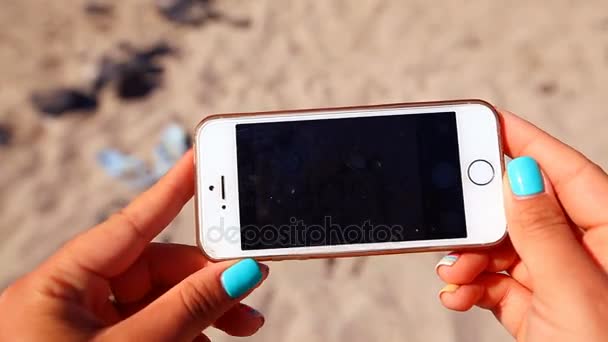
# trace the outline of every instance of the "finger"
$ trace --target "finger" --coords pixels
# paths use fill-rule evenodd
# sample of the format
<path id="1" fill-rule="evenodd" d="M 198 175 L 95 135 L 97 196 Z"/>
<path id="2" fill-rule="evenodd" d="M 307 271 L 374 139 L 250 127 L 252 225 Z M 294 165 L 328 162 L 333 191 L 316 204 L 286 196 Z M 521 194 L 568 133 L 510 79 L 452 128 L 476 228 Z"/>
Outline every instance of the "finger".
<path id="1" fill-rule="evenodd" d="M 149 245 L 135 264 L 130 267 L 127 271 L 111 281 L 114 296 L 119 305 L 121 314 L 125 318 L 141 310 L 155 300 L 166 291 L 190 275 L 204 267 L 208 262 L 196 247 L 187 245 L 154 243 Z M 264 317 L 256 310 L 244 304 L 239 303 L 229 310 L 214 323 L 215 327 L 224 331 L 228 334 L 234 336 L 249 336 L 256 332 L 264 323 Z"/>
<path id="2" fill-rule="evenodd" d="M 194 189 L 194 174 L 193 155 L 191 149 L 172 169 L 151 188 L 138 197 L 126 208 L 111 217 L 105 222 L 82 234 L 70 242 L 58 253 L 60 258 L 71 260 L 75 262 L 84 269 L 106 278 L 111 278 L 125 271 L 137 258 L 148 244 L 158 233 L 163 230 L 179 212 L 185 203 L 192 197 Z"/>
<path id="3" fill-rule="evenodd" d="M 455 284 L 460 285 L 472 283 L 481 273 L 496 273 L 506 271 L 513 278 L 528 289 L 532 289 L 532 283 L 525 265 L 517 255 L 510 242 L 495 249 L 481 252 L 450 253 L 440 260 L 436 267 L 436 270 L 441 280 L 449 284 Z"/>
<path id="4" fill-rule="evenodd" d="M 118 302 L 117 300 L 114 306 L 118 311 L 122 319 L 125 319 L 132 316 L 146 307 L 156 300 L 171 288 L 154 288 L 149 291 L 144 297 L 137 301 L 125 302 Z"/>
<path id="5" fill-rule="evenodd" d="M 543 170 L 554 187 L 556 195 L 566 211 L 575 224 L 584 229 L 608 224 L 608 198 L 608 176 L 600 167 L 589 160 L 582 154 L 526 121 L 506 111 L 501 112 L 505 151 L 514 158 L 523 155 L 532 156 L 542 166 Z"/>
<path id="6" fill-rule="evenodd" d="M 545 294 L 555 295 L 565 290 L 573 291 L 582 278 L 597 278 L 597 271 L 592 261 L 577 240 L 557 200 L 550 189 L 551 184 L 545 181 L 542 173 L 536 161 L 529 157 L 521 157 L 515 159 L 508 164 L 505 180 L 505 202 L 509 234 L 515 249 L 527 267 L 536 291 L 541 287 Z"/>
<path id="7" fill-rule="evenodd" d="M 246 259 L 238 262 L 223 262 L 210 265 L 190 276 L 136 314 L 118 324 L 113 328 L 111 333 L 119 335 L 128 340 L 188 340 L 198 336 L 202 330 L 209 326 L 260 284 L 268 271 L 266 266 L 259 264 L 252 259 Z"/>
<path id="8" fill-rule="evenodd" d="M 447 255 L 438 263 L 437 272 L 441 280 L 449 284 L 455 284 L 460 285 L 472 283 L 481 273 L 496 273 L 505 271 L 513 278 L 528 289 L 532 289 L 532 283 L 525 265 L 518 257 L 510 245 L 508 249 L 504 249 L 495 253 L 492 251 L 485 252 L 488 254 L 478 253 L 465 253 L 459 254 L 456 261 L 453 253 Z"/>
<path id="9" fill-rule="evenodd" d="M 223 331 L 232 336 L 244 337 L 253 335 L 262 327 L 265 322 L 264 316 L 259 312 L 246 304 L 238 303 L 231 308 L 218 319 L 213 325 L 214 327 Z"/>
<path id="10" fill-rule="evenodd" d="M 260 312 L 245 304 L 237 303 L 227 311 L 213 323 L 214 327 L 223 331 L 229 335 L 241 337 L 250 336 L 256 333 L 265 323 L 265 318 Z M 122 319 L 127 318 L 140 311 L 162 295 L 165 291 L 153 291 L 140 301 L 126 304 L 119 303 L 118 306 Z"/>
<path id="11" fill-rule="evenodd" d="M 485 270 L 488 265 L 490 257 L 486 253 L 480 252 L 468 252 L 464 253 L 451 253 L 442 258 L 436 266 L 436 271 L 439 276 L 444 282 L 454 284 L 467 284 L 473 281 L 479 274 Z"/>
<path id="12" fill-rule="evenodd" d="M 166 291 L 206 265 L 208 262 L 196 247 L 186 245 L 153 243 L 148 246 L 138 261 L 125 272 L 111 281 L 114 296 L 119 303 L 120 312 L 124 318 L 128 317 L 141 310 L 159 297 Z M 264 317 L 254 309 L 244 304 L 239 303 L 229 310 L 214 323 L 215 327 L 233 336 L 249 336 L 256 332 L 264 323 Z"/>
<path id="13" fill-rule="evenodd" d="M 511 277 L 528 289 L 533 290 L 532 283 L 529 273 L 525 264 L 518 258 L 506 271 Z"/>
<path id="14" fill-rule="evenodd" d="M 593 257 L 596 262 L 604 271 L 604 272 L 608 273 L 608 253 L 606 253 L 606 246 L 608 246 L 608 225 L 604 226 L 600 226 L 587 231 L 582 238 L 584 244 L 586 248 L 590 251 L 590 255 Z"/>
<path id="15" fill-rule="evenodd" d="M 466 284 L 472 282 L 477 276 L 483 272 L 501 272 L 510 268 L 517 258 L 517 256 L 510 242 L 506 241 L 499 246 L 488 250 L 480 251 L 455 253 L 451 253 L 440 260 L 436 267 L 437 273 L 444 282 L 454 284 Z"/>
<path id="16" fill-rule="evenodd" d="M 510 333 L 514 336 L 521 336 L 523 327 L 523 319 L 530 305 L 531 295 L 530 291 L 512 278 L 503 274 L 487 273 L 479 276 L 475 281 L 470 284 L 460 286 L 452 285 L 446 286 L 440 293 L 440 299 L 443 305 L 450 309 L 458 311 L 465 311 L 470 309 L 474 305 L 490 310 Z"/>
<path id="17" fill-rule="evenodd" d="M 211 340 L 204 334 L 199 334 L 199 335 L 195 337 L 192 341 L 195 342 L 211 342 Z"/>
<path id="18" fill-rule="evenodd" d="M 479 299 L 483 293 L 483 289 L 477 284 L 470 283 L 462 285 L 449 284 L 440 290 L 439 295 L 440 300 L 445 307 L 451 310 L 464 312 L 471 309 Z"/>
<path id="19" fill-rule="evenodd" d="M 115 298 L 119 303 L 126 304 L 140 301 L 150 293 L 154 288 L 162 288 L 167 289 L 172 287 L 180 282 L 184 279 L 207 265 L 208 261 L 202 254 L 197 247 L 177 244 L 151 243 L 144 251 L 139 259 L 124 272 L 116 277 L 110 280 L 111 287 Z"/>

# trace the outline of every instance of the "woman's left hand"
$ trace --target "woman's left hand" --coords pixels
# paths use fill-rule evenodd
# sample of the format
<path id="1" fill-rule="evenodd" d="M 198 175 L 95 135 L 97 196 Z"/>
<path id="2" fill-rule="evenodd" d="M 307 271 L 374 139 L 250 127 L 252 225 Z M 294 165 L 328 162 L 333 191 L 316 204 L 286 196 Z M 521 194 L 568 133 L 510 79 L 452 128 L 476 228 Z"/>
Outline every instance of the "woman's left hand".
<path id="1" fill-rule="evenodd" d="M 154 186 L 127 207 L 104 222 L 70 241 L 35 270 L 21 278 L 3 292 L 0 298 L 0 340 L 143 340 L 209 340 L 201 331 L 211 325 L 235 336 L 250 336 L 264 324 L 264 317 L 254 309 L 239 303 L 268 276 L 268 268 L 250 259 L 216 263 L 209 262 L 195 246 L 150 243 L 174 218 L 193 194 L 194 184 L 193 151 L 189 151 L 175 167 Z"/>

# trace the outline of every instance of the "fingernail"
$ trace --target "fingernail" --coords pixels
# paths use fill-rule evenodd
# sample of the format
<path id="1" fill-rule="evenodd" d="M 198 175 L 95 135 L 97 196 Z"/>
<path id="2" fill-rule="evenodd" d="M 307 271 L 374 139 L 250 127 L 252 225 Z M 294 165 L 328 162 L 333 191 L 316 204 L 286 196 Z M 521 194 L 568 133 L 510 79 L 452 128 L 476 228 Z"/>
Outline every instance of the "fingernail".
<path id="1" fill-rule="evenodd" d="M 246 313 L 254 318 L 259 320 L 260 322 L 260 328 L 265 322 L 265 318 L 262 313 L 253 308 L 248 306 L 249 305 L 240 304 L 242 310 L 245 310 Z"/>
<path id="2" fill-rule="evenodd" d="M 523 156 L 512 160 L 507 166 L 507 170 L 510 186 L 514 195 L 519 196 L 531 196 L 544 192 L 544 184 L 543 177 L 538 164 L 532 157 Z"/>
<path id="3" fill-rule="evenodd" d="M 445 293 L 452 293 L 456 291 L 460 286 L 455 284 L 449 284 L 445 286 L 439 291 L 439 294 L 440 298 L 442 294 Z"/>
<path id="4" fill-rule="evenodd" d="M 221 276 L 221 283 L 228 296 L 234 299 L 241 296 L 258 284 L 262 277 L 262 272 L 257 262 L 250 258 L 239 261 L 224 271 Z"/>
<path id="5" fill-rule="evenodd" d="M 435 268 L 436 270 L 441 266 L 451 266 L 455 264 L 458 259 L 459 259 L 460 255 L 456 253 L 451 253 L 447 255 L 446 255 L 436 264 Z"/>
<path id="6" fill-rule="evenodd" d="M 249 309 L 248 313 L 252 316 L 257 317 L 263 317 L 263 315 L 257 310 L 253 308 L 249 308 Z"/>

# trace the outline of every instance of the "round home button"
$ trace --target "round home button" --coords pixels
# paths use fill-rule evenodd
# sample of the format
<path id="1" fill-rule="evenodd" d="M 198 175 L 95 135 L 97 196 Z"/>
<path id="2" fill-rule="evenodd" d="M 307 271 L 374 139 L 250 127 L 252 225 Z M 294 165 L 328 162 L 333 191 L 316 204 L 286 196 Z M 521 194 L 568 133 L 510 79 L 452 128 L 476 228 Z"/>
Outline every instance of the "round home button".
<path id="1" fill-rule="evenodd" d="M 481 186 L 489 184 L 493 179 L 495 175 L 494 169 L 488 161 L 479 159 L 481 160 L 476 160 L 471 163 L 468 169 L 468 176 L 471 181 L 475 184 Z"/>

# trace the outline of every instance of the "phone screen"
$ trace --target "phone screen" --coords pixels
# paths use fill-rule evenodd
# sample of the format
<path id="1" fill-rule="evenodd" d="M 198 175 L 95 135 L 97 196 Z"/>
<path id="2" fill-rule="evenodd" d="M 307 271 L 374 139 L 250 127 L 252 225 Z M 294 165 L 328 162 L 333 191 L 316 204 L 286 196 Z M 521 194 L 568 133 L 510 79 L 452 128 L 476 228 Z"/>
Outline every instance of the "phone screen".
<path id="1" fill-rule="evenodd" d="M 245 124 L 236 124 L 236 134 L 241 248 L 245 250 L 438 239 L 463 238 L 467 236 L 463 198 L 456 118 L 455 112 L 433 113 Z"/>

